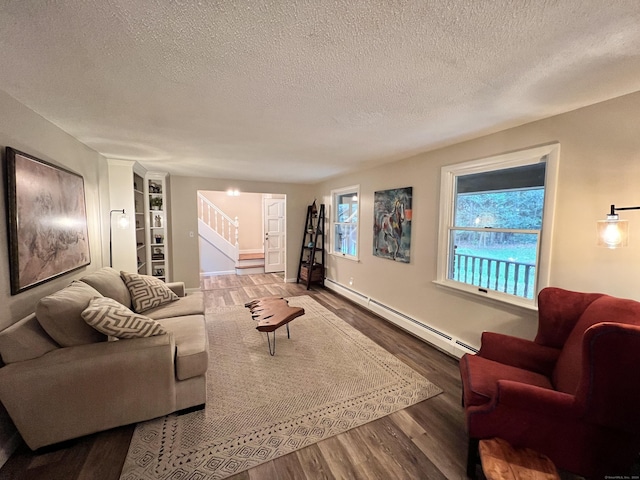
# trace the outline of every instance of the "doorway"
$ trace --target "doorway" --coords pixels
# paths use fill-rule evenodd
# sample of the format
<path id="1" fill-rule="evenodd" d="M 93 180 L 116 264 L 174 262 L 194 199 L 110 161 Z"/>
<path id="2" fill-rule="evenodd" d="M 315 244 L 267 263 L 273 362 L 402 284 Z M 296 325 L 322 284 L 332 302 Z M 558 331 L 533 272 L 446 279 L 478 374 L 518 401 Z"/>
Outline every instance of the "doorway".
<path id="1" fill-rule="evenodd" d="M 232 195 L 226 192 L 214 191 L 198 191 L 198 223 L 200 270 L 201 275 L 208 276 L 236 274 L 237 275 L 284 272 L 286 264 L 286 195 L 244 192 L 236 192 Z"/>

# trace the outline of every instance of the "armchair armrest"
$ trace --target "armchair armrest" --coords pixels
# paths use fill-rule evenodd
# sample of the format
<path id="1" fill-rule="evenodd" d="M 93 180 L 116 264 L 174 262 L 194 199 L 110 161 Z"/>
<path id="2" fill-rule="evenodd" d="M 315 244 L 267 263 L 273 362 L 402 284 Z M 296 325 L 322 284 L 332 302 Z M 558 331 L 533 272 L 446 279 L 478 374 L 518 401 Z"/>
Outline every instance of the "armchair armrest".
<path id="1" fill-rule="evenodd" d="M 497 396 L 493 399 L 492 404 L 508 408 L 513 408 L 527 410 L 530 415 L 535 413 L 548 417 L 550 416 L 565 419 L 575 419 L 579 418 L 584 414 L 584 410 L 577 404 L 575 396 L 565 393 L 533 385 L 507 380 L 498 380 Z"/>
<path id="2" fill-rule="evenodd" d="M 170 413 L 175 405 L 175 385 L 174 366 L 175 344 L 172 335 L 158 336 L 96 343 L 54 350 L 36 359 L 10 364 L 0 369 L 0 398 L 28 446 L 33 449 L 109 428 L 145 420 Z"/>
<path id="3" fill-rule="evenodd" d="M 166 283 L 167 287 L 173 291 L 178 297 L 183 297 L 186 295 L 185 286 L 184 282 L 168 282 L 170 283 Z"/>
<path id="4" fill-rule="evenodd" d="M 543 346 L 528 340 L 502 334 L 490 332 L 483 332 L 481 340 L 481 346 L 478 355 L 484 358 L 504 364 L 543 374 L 543 375 L 550 376 L 560 354 L 560 350 L 550 347 Z"/>

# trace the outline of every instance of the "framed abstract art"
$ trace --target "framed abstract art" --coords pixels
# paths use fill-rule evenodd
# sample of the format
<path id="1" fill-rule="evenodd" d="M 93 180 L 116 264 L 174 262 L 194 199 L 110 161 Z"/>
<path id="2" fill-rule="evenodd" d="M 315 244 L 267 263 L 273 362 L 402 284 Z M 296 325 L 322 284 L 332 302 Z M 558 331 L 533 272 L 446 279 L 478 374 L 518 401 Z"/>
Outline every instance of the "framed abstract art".
<path id="1" fill-rule="evenodd" d="M 89 264 L 91 260 L 89 245 L 83 176 L 14 149 L 6 147 L 6 180 L 11 290 L 11 294 L 16 294 Z"/>

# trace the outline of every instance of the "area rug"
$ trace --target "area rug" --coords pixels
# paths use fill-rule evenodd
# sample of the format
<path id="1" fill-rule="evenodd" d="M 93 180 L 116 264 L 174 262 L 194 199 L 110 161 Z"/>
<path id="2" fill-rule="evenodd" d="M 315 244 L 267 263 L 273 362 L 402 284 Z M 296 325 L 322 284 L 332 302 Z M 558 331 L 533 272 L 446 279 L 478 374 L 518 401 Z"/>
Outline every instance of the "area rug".
<path id="1" fill-rule="evenodd" d="M 306 313 L 290 323 L 291 339 L 287 338 L 285 326 L 278 329 L 275 357 L 268 354 L 266 334 L 257 332 L 249 311 L 242 306 L 220 307 L 206 316 L 210 346 L 207 400 L 205 409 L 185 414 L 174 414 L 137 425 L 121 475 L 121 480 L 222 479 L 389 414 L 438 394 L 442 390 L 308 296 L 289 298 L 290 305 L 303 307 Z"/>

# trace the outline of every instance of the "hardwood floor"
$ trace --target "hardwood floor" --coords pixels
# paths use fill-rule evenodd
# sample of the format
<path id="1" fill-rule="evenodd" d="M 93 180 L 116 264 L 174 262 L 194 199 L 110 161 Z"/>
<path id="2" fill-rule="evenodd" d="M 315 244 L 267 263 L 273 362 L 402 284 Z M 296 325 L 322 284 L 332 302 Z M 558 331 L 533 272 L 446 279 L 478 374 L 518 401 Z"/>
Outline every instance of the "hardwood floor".
<path id="1" fill-rule="evenodd" d="M 281 276 L 274 274 L 258 275 L 209 277 L 203 280 L 202 288 L 205 292 L 205 307 L 208 312 L 217 306 L 242 304 L 254 298 L 272 295 L 293 296 L 307 294 L 443 389 L 444 393 L 400 411 L 256 467 L 230 478 L 235 480 L 290 479 L 465 479 L 467 441 L 460 402 L 461 392 L 457 360 L 431 347 L 384 320 L 355 305 L 330 291 L 317 286 L 308 291 L 301 285 L 284 283 Z M 135 426 L 126 426 L 64 443 L 35 453 L 23 444 L 0 470 L 0 479 L 57 480 L 118 480 Z"/>

